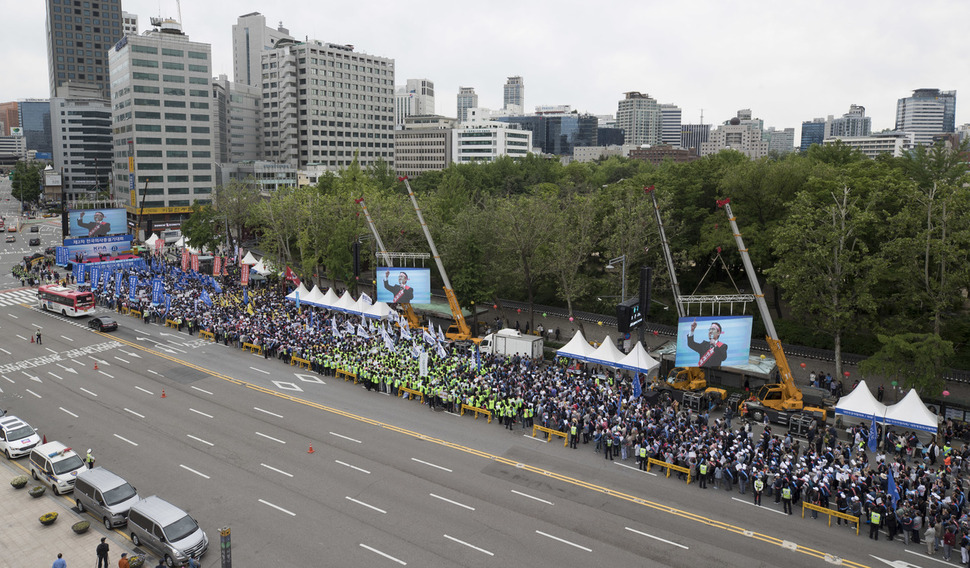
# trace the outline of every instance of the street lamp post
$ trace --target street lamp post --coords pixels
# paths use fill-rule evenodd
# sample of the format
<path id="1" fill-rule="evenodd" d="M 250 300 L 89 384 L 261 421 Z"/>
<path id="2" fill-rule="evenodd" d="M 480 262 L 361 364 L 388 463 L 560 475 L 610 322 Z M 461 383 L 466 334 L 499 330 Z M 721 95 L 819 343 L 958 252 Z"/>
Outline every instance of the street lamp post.
<path id="1" fill-rule="evenodd" d="M 622 255 L 609 261 L 605 269 L 610 270 L 615 269 L 615 263 L 620 262 L 621 264 L 621 303 L 626 300 L 626 255 Z"/>

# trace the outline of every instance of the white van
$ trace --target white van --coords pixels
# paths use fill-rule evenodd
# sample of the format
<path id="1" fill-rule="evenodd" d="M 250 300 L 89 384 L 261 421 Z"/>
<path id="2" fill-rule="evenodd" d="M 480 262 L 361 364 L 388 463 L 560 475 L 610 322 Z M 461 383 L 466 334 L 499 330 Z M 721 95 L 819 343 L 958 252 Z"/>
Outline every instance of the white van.
<path id="1" fill-rule="evenodd" d="M 40 480 L 51 486 L 52 492 L 57 495 L 71 491 L 75 483 L 77 474 L 86 468 L 82 460 L 72 449 L 57 441 L 52 441 L 34 448 L 30 454 L 30 469 L 32 477 L 36 480 Z"/>
<path id="2" fill-rule="evenodd" d="M 34 429 L 24 421 L 14 416 L 3 416 L 0 420 L 0 450 L 5 454 L 8 459 L 18 458 L 26 455 L 36 446 L 40 443 L 41 439 Z"/>
<path id="3" fill-rule="evenodd" d="M 167 566 L 172 567 L 186 563 L 190 557 L 200 558 L 206 551 L 208 546 L 208 539 L 195 520 L 184 511 L 156 496 L 151 496 L 135 503 L 128 512 L 128 525 L 133 545 L 143 546 L 157 553 L 164 561 Z"/>
<path id="4" fill-rule="evenodd" d="M 78 511 L 82 513 L 86 511 L 102 521 L 105 527 L 109 529 L 126 524 L 128 511 L 139 499 L 137 492 L 128 482 L 119 476 L 101 467 L 81 471 L 77 476 L 74 488 L 74 496 Z"/>

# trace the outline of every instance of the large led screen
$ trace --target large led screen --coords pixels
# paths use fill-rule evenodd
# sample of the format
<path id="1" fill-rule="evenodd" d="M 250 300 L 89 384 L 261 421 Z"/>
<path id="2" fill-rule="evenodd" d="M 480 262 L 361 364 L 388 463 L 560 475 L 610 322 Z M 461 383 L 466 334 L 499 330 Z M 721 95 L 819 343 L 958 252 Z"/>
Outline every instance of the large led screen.
<path id="1" fill-rule="evenodd" d="M 677 346 L 675 364 L 682 367 L 705 367 L 734 366 L 748 363 L 751 341 L 751 335 L 753 318 L 749 316 L 720 316 L 716 317 L 687 317 L 679 319 L 678 324 Z"/>

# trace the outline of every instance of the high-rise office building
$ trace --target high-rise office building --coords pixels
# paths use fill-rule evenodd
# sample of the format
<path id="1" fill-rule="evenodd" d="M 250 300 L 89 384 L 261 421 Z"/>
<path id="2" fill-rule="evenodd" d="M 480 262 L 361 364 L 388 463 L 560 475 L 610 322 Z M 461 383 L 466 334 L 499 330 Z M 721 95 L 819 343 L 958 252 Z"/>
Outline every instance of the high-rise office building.
<path id="1" fill-rule="evenodd" d="M 395 126 L 402 126 L 406 117 L 415 116 L 433 115 L 435 110 L 435 104 L 434 83 L 427 79 L 408 79 L 405 86 L 397 87 L 395 94 Z"/>
<path id="2" fill-rule="evenodd" d="M 27 99 L 18 102 L 18 108 L 19 120 L 26 143 L 28 152 L 33 151 L 40 153 L 46 156 L 52 155 L 53 151 L 52 145 L 51 114 L 50 100 Z"/>
<path id="3" fill-rule="evenodd" d="M 740 152 L 751 158 L 760 158 L 767 155 L 769 143 L 764 139 L 761 119 L 751 119 L 751 111 L 747 109 L 738 110 L 738 115 L 711 132 L 708 141 L 701 144 L 700 152 L 701 156 L 718 153 L 722 150 L 728 149 Z M 794 135 L 792 130 L 792 140 Z"/>
<path id="4" fill-rule="evenodd" d="M 109 58 L 113 90 L 111 99 L 114 149 L 113 181 L 116 199 L 126 199 L 133 208 L 145 208 L 156 225 L 178 221 L 190 212 L 192 202 L 210 203 L 214 184 L 212 116 L 211 48 L 209 44 L 191 41 L 175 20 L 151 18 L 154 30 L 138 36 L 128 36 L 126 43 L 110 51 Z M 129 156 L 134 158 L 134 180 L 129 179 Z M 171 208 L 156 214 L 152 209 Z"/>
<path id="5" fill-rule="evenodd" d="M 309 164 L 315 164 L 335 170 L 349 166 L 356 157 L 363 168 L 383 161 L 394 167 L 394 93 L 395 79 L 393 59 L 359 53 L 350 45 L 340 45 L 311 40 L 304 42 L 281 40 L 274 49 L 265 52 L 262 57 L 262 109 L 263 157 L 267 160 L 293 165 L 300 169 Z"/>
<path id="6" fill-rule="evenodd" d="M 470 108 L 467 112 L 468 120 L 460 123 L 454 134 L 452 142 L 452 157 L 456 163 L 491 162 L 502 156 L 508 156 L 514 158 L 525 158 L 532 149 L 532 131 L 520 129 L 518 124 L 511 124 L 488 119 L 489 114 L 486 109 Z"/>
<path id="7" fill-rule="evenodd" d="M 951 133 L 955 131 L 955 117 L 956 91 L 942 91 L 938 89 L 916 89 L 911 97 L 898 99 L 895 127 L 895 131 L 902 132 L 911 132 L 916 134 L 916 144 L 932 145 L 934 136 L 943 133 Z"/>
<path id="8" fill-rule="evenodd" d="M 524 84 L 522 76 L 513 76 L 508 78 L 504 86 L 503 97 L 503 109 L 513 116 L 524 114 Z"/>
<path id="9" fill-rule="evenodd" d="M 468 109 L 473 108 L 478 108 L 478 97 L 473 87 L 459 87 L 459 91 L 457 97 L 457 117 L 460 123 L 468 120 Z"/>
<path id="10" fill-rule="evenodd" d="M 518 124 L 522 130 L 532 131 L 532 144 L 545 154 L 564 156 L 573 155 L 575 147 L 598 146 L 598 120 L 596 116 L 568 110 L 568 106 L 560 111 L 551 111 L 538 112 L 534 115 L 526 116 L 513 116 L 499 117 L 497 121 Z"/>
<path id="11" fill-rule="evenodd" d="M 794 151 L 795 131 L 793 127 L 777 130 L 773 127 L 769 127 L 764 133 L 764 137 L 768 144 L 768 151 L 780 154 L 786 154 Z"/>
<path id="12" fill-rule="evenodd" d="M 223 74 L 212 80 L 213 97 L 213 159 L 218 164 L 258 161 L 261 157 L 261 134 L 260 130 L 262 97 L 260 89 L 247 85 L 229 81 L 227 76 Z"/>
<path id="13" fill-rule="evenodd" d="M 848 113 L 839 118 L 829 120 L 828 133 L 827 135 L 833 137 L 858 137 L 869 136 L 871 133 L 871 117 L 865 116 L 865 107 L 860 105 L 852 104 Z"/>
<path id="14" fill-rule="evenodd" d="M 659 104 L 661 119 L 661 143 L 667 145 L 674 147 L 680 147 L 681 137 L 682 110 L 677 106 L 673 104 Z"/>
<path id="15" fill-rule="evenodd" d="M 452 162 L 453 140 L 458 120 L 438 115 L 416 115 L 405 118 L 402 130 L 395 130 L 395 168 L 399 175 L 414 177 L 426 171 L 443 170 Z"/>
<path id="16" fill-rule="evenodd" d="M 20 125 L 19 119 L 18 104 L 15 100 L 10 102 L 0 103 L 0 131 L 0 136 L 9 136 L 11 133 L 11 128 L 19 127 Z"/>
<path id="17" fill-rule="evenodd" d="M 54 169 L 62 173 L 62 190 L 70 202 L 96 197 L 100 193 L 110 191 L 113 165 L 112 112 L 110 101 L 99 97 L 100 90 L 95 85 L 66 85 L 59 88 L 49 104 L 52 129 Z"/>
<path id="18" fill-rule="evenodd" d="M 233 66 L 233 82 L 261 88 L 262 82 L 261 58 L 263 53 L 274 48 L 281 39 L 293 40 L 288 30 L 282 26 L 282 21 L 277 29 L 270 28 L 266 24 L 266 17 L 258 12 L 254 12 L 237 17 L 237 23 L 232 26 Z"/>
<path id="19" fill-rule="evenodd" d="M 814 144 L 822 144 L 827 135 L 829 123 L 824 118 L 816 118 L 811 121 L 802 122 L 800 145 L 800 151 L 805 152 Z"/>
<path id="20" fill-rule="evenodd" d="M 138 15 L 126 12 L 122 12 L 122 30 L 124 35 L 138 35 Z"/>
<path id="21" fill-rule="evenodd" d="M 69 83 L 87 83 L 97 85 L 101 98 L 108 98 L 110 91 L 109 69 L 106 54 L 123 36 L 121 0 L 46 0 L 47 13 L 46 22 L 46 36 L 48 53 L 49 83 L 50 96 L 55 96 L 57 87 Z"/>
<path id="22" fill-rule="evenodd" d="M 690 150 L 693 149 L 699 154 L 701 145 L 709 140 L 711 125 L 703 124 L 685 124 L 681 126 L 681 133 L 679 147 Z"/>
<path id="23" fill-rule="evenodd" d="M 624 143 L 635 145 L 655 145 L 660 143 L 662 139 L 662 123 L 659 105 L 655 99 L 639 92 L 627 92 L 624 99 L 619 101 L 616 118 L 618 127 L 624 131 Z"/>

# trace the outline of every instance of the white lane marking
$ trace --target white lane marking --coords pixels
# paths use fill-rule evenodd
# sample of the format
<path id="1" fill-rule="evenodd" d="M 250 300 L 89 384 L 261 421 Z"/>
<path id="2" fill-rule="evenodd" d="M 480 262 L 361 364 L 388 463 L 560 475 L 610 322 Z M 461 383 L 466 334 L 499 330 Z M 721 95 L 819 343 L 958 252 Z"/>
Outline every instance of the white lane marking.
<path id="1" fill-rule="evenodd" d="M 29 389 L 25 389 L 25 391 L 31 394 L 37 398 L 42 398 L 42 396 L 36 393 Z"/>
<path id="2" fill-rule="evenodd" d="M 212 395 L 215 394 L 211 392 L 200 388 L 195 386 L 190 387 L 195 390 L 199 391 L 206 394 Z"/>
<path id="3" fill-rule="evenodd" d="M 74 369 L 57 363 L 57 366 L 68 372 L 70 372 L 77 375 L 77 371 Z"/>
<path id="4" fill-rule="evenodd" d="M 672 545 L 681 548 L 685 550 L 689 550 L 689 547 L 675 542 L 652 535 L 629 527 L 625 527 L 626 530 L 652 539 Z"/>
<path id="5" fill-rule="evenodd" d="M 258 407 L 252 407 L 256 410 L 279 418 L 283 418 L 283 416 L 279 414 L 274 413 L 267 410 L 262 409 Z"/>
<path id="6" fill-rule="evenodd" d="M 587 552 L 592 552 L 592 549 L 579 545 L 569 541 L 549 534 L 538 530 L 535 530 L 536 533 L 549 538 L 574 547 L 578 548 Z"/>
<path id="7" fill-rule="evenodd" d="M 168 349 L 170 350 L 179 352 L 184 354 L 188 353 L 186 351 L 173 347 L 169 346 Z"/>
<path id="8" fill-rule="evenodd" d="M 114 434 L 115 437 L 130 444 L 134 446 L 138 446 L 139 444 L 121 436 L 117 434 Z"/>
<path id="9" fill-rule="evenodd" d="M 1 377 L 6 380 L 12 384 L 16 384 L 14 383 L 16 382 L 9 378 L 4 375 L 4 376 Z"/>
<path id="10" fill-rule="evenodd" d="M 136 358 L 141 358 L 141 356 L 135 353 L 122 350 L 119 350 L 123 353 L 124 353 L 129 356 Z"/>
<path id="11" fill-rule="evenodd" d="M 653 476 L 657 476 L 658 474 L 657 473 L 640 470 L 639 469 L 638 467 L 631 466 L 617 462 L 613 463 L 618 466 L 623 467 L 637 471 Z"/>
<path id="12" fill-rule="evenodd" d="M 759 509 L 767 511 L 777 513 L 775 514 L 787 515 L 782 511 L 778 510 L 768 507 L 759 506 Z M 732 497 L 732 500 L 744 503 L 750 506 L 755 506 L 752 499 L 751 501 L 747 500 L 739 499 L 741 498 Z"/>
<path id="13" fill-rule="evenodd" d="M 453 472 L 453 470 L 428 462 L 412 457 L 411 460 L 422 464 L 442 470 L 448 472 Z"/>
<path id="14" fill-rule="evenodd" d="M 59 407 L 59 409 L 75 418 L 76 418 L 80 417 L 76 414 L 62 407 Z"/>
<path id="15" fill-rule="evenodd" d="M 386 515 L 386 511 L 364 502 L 360 501 L 349 496 L 344 497 L 350 501 L 378 512 Z"/>
<path id="16" fill-rule="evenodd" d="M 153 370 L 149 369 L 145 369 L 147 370 L 147 372 L 157 375 L 159 375 L 158 373 Z"/>
<path id="17" fill-rule="evenodd" d="M 208 418 L 215 418 L 211 415 L 203 412 L 190 407 L 189 410 L 198 414 L 204 416 Z"/>
<path id="18" fill-rule="evenodd" d="M 143 335 L 150 335 L 149 333 L 145 332 L 135 329 L 133 329 L 134 332 Z"/>
<path id="19" fill-rule="evenodd" d="M 271 373 L 267 371 L 253 367 L 251 365 L 250 369 L 265 374 L 270 375 Z"/>
<path id="20" fill-rule="evenodd" d="M 50 371 L 47 373 L 59 380 L 63 380 L 62 377 L 61 377 L 54 373 Z"/>
<path id="21" fill-rule="evenodd" d="M 82 387 L 78 387 L 81 388 L 79 389 L 95 397 L 99 396 L 95 393 Z"/>
<path id="22" fill-rule="evenodd" d="M 355 439 L 336 433 L 331 431 L 330 434 L 337 437 L 350 441 L 360 444 L 361 443 L 363 443 L 359 440 Z"/>
<path id="23" fill-rule="evenodd" d="M 389 555 L 379 550 L 364 544 L 360 542 L 360 547 L 375 553 L 386 558 L 395 562 L 403 566 L 408 565 L 404 561 Z"/>
<path id="24" fill-rule="evenodd" d="M 52 353 L 59 353 L 55 350 L 50 348 L 44 348 L 47 350 Z"/>
<path id="25" fill-rule="evenodd" d="M 475 508 L 471 506 L 437 495 L 433 493 L 429 493 L 430 496 L 446 502 L 454 505 L 459 506 L 471 511 L 475 511 Z"/>
<path id="26" fill-rule="evenodd" d="M 151 395 L 155 394 L 153 392 L 136 385 L 135 388 L 150 395 Z"/>
<path id="27" fill-rule="evenodd" d="M 104 360 L 91 356 L 88 357 L 98 363 L 102 364 L 106 366 L 111 366 L 111 364 Z"/>
<path id="28" fill-rule="evenodd" d="M 8 316 L 15 319 L 19 319 L 19 317 L 13 314 L 8 313 Z"/>
<path id="29" fill-rule="evenodd" d="M 63 335 L 59 336 L 68 341 L 74 342 L 72 341 L 75 341 L 71 338 Z"/>
<path id="30" fill-rule="evenodd" d="M 127 408 L 124 408 L 125 411 L 138 417 L 143 419 L 146 417 L 145 416 L 139 413 Z"/>
<path id="31" fill-rule="evenodd" d="M 29 340 L 25 337 L 21 335 L 17 334 L 17 337 L 25 341 L 27 341 Z"/>
<path id="32" fill-rule="evenodd" d="M 528 498 L 550 505 L 554 505 L 554 503 L 534 496 L 514 490 L 511 490 L 512 493 Z"/>
<path id="33" fill-rule="evenodd" d="M 490 556 L 494 556 L 494 554 L 486 549 L 480 548 L 458 539 L 450 536 L 444 533 L 443 537 L 452 541 L 463 545 L 473 549 L 480 552 L 484 553 Z"/>
<path id="34" fill-rule="evenodd" d="M 108 377 L 113 379 L 115 377 L 112 375 L 108 374 L 108 373 L 101 370 L 98 372 Z"/>
<path id="35" fill-rule="evenodd" d="M 532 440 L 537 441 L 544 443 L 548 443 L 548 440 L 546 439 L 534 437 L 530 435 L 526 434 L 522 434 L 524 435 L 522 436 Z"/>
<path id="36" fill-rule="evenodd" d="M 350 464 L 344 462 L 339 460 L 335 460 L 336 463 L 343 465 L 350 468 L 361 472 L 366 474 L 370 474 L 371 472 Z"/>
<path id="37" fill-rule="evenodd" d="M 287 443 L 284 441 L 270 436 L 257 431 L 255 434 L 263 437 L 277 442 L 283 444 Z"/>
<path id="38" fill-rule="evenodd" d="M 297 515 L 290 511 L 262 499 L 258 499 L 259 502 L 276 509 L 282 512 L 295 517 Z"/>
<path id="39" fill-rule="evenodd" d="M 276 468 L 263 463 L 259 464 L 266 468 L 287 476 L 291 478 L 294 477 L 293 474 L 291 474 L 282 470 Z"/>
<path id="40" fill-rule="evenodd" d="M 130 361 L 124 359 L 116 356 L 114 356 L 115 359 L 122 362 L 126 364 L 130 364 Z"/>
<path id="41" fill-rule="evenodd" d="M 187 435 L 187 437 L 188 437 L 202 443 L 209 445 L 210 447 L 214 447 L 214 444 L 210 442 L 192 435 Z"/>
<path id="42" fill-rule="evenodd" d="M 186 470 L 196 474 L 206 479 L 210 479 L 210 476 L 204 474 L 200 472 L 182 464 L 180 464 L 180 467 Z"/>
<path id="43" fill-rule="evenodd" d="M 952 566 L 949 562 L 943 561 L 921 553 L 910 550 L 905 550 L 905 552 L 918 556 L 927 560 L 933 560 L 939 563 L 947 565 Z"/>
<path id="44" fill-rule="evenodd" d="M 6 354 L 10 355 L 12 353 L 6 350 L 7 349 L 0 348 L 0 351 L 2 351 Z"/>

